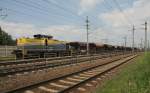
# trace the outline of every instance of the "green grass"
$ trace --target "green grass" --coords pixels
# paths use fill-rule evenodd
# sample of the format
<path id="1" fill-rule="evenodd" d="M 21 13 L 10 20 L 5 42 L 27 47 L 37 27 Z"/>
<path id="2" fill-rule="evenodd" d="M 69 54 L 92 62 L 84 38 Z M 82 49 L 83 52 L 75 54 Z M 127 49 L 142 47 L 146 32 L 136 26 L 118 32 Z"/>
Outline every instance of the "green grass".
<path id="1" fill-rule="evenodd" d="M 116 76 L 115 76 L 110 80 L 106 81 L 103 86 L 97 89 L 95 93 L 150 93 L 150 53 L 146 53 L 146 54 L 137 59 L 136 62 L 131 63 L 131 64 L 122 70 L 121 73 Z"/>

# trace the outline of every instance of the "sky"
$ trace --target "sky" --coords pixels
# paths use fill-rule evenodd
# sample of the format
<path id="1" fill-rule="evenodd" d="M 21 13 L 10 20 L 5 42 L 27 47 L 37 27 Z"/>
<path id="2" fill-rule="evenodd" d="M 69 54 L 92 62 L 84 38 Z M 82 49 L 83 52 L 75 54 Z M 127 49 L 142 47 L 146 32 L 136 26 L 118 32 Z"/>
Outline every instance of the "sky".
<path id="1" fill-rule="evenodd" d="M 114 45 L 123 45 L 125 40 L 124 41 L 124 37 L 127 37 L 127 46 L 131 46 L 132 36 L 132 31 L 133 24 L 135 27 L 135 45 L 139 47 L 142 38 L 144 42 L 144 22 L 147 21 L 149 28 L 150 18 L 150 0 L 0 0 L 0 15 L 8 15 L 6 16 L 0 16 L 0 25 L 2 29 L 11 35 L 14 39 L 22 37 L 31 37 L 35 34 L 41 34 L 52 35 L 55 39 L 67 41 L 79 41 L 86 42 L 86 18 L 88 15 L 89 21 L 89 41 L 97 43 L 106 43 Z M 150 41 L 150 31 L 148 27 L 148 38 Z"/>

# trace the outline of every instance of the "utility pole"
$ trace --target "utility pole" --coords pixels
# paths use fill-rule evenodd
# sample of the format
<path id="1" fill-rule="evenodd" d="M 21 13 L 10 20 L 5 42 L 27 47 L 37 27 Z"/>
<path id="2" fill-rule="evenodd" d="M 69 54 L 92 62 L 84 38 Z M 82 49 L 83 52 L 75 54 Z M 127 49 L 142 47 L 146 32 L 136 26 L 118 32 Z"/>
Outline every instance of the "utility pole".
<path id="1" fill-rule="evenodd" d="M 134 41 L 134 36 L 135 30 L 135 26 L 133 24 L 132 35 L 132 52 L 134 52 L 134 44 L 135 46 Z"/>
<path id="2" fill-rule="evenodd" d="M 148 39 L 148 52 L 150 50 L 150 46 L 149 43 L 150 43 Z"/>
<path id="3" fill-rule="evenodd" d="M 87 47 L 86 45 L 87 48 L 86 53 L 87 51 L 87 55 L 89 55 L 89 22 L 88 15 L 86 19 L 86 24 L 87 36 Z"/>
<path id="4" fill-rule="evenodd" d="M 143 38 L 141 38 L 141 45 L 140 43 L 141 47 L 141 50 L 143 50 Z"/>
<path id="5" fill-rule="evenodd" d="M 146 53 L 147 51 L 147 22 L 145 22 L 145 47 L 144 48 Z"/>
<path id="6" fill-rule="evenodd" d="M 1 14 L 0 12 L 0 18 L 5 19 L 7 16 L 7 14 L 2 14 L 3 10 L 1 7 L 0 10 Z"/>
<path id="7" fill-rule="evenodd" d="M 126 52 L 127 41 L 127 37 L 125 35 L 124 40 L 125 52 Z"/>

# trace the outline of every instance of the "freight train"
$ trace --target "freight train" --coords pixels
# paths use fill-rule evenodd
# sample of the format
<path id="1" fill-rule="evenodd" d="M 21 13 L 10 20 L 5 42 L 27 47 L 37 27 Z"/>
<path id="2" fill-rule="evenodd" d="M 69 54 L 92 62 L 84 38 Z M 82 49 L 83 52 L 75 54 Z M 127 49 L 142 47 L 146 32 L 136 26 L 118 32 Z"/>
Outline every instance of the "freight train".
<path id="1" fill-rule="evenodd" d="M 49 55 L 57 57 L 61 56 L 65 56 L 80 55 L 78 54 L 82 55 L 86 54 L 86 42 L 67 42 L 53 39 L 53 36 L 47 35 L 36 34 L 36 35 L 32 36 L 35 38 L 21 38 L 17 39 L 17 49 L 13 51 L 13 55 L 14 53 L 16 56 L 16 58 L 20 59 L 24 58 L 37 57 L 41 58 L 45 57 Z M 106 44 L 103 44 L 89 43 L 89 53 L 92 54 L 96 54 L 110 52 L 120 52 L 125 50 L 128 51 L 132 51 L 132 48 L 128 47 L 118 46 L 114 46 Z M 136 51 L 136 48 L 135 49 Z"/>

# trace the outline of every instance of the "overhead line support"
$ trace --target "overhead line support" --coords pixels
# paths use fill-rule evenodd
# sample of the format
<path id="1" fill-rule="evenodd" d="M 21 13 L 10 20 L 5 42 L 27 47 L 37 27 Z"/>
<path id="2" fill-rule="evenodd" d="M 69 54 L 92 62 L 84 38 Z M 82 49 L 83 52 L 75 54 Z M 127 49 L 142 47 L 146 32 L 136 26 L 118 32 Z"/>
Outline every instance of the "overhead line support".
<path id="1" fill-rule="evenodd" d="M 133 24 L 132 35 L 132 52 L 134 52 L 134 44 L 135 46 L 134 42 L 134 38 L 135 30 L 135 26 Z"/>
<path id="2" fill-rule="evenodd" d="M 145 47 L 144 48 L 146 53 L 147 51 L 147 22 L 145 22 Z"/>
<path id="3" fill-rule="evenodd" d="M 88 56 L 89 54 L 89 20 L 87 15 L 86 21 L 86 25 L 87 37 L 87 44 L 86 45 L 87 49 L 86 50 Z"/>

